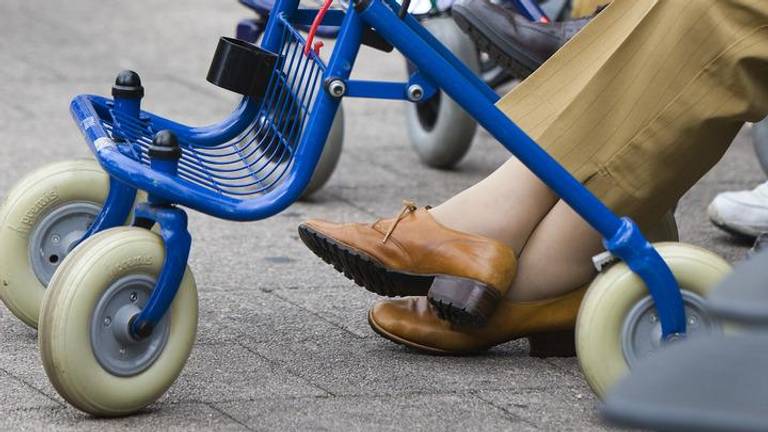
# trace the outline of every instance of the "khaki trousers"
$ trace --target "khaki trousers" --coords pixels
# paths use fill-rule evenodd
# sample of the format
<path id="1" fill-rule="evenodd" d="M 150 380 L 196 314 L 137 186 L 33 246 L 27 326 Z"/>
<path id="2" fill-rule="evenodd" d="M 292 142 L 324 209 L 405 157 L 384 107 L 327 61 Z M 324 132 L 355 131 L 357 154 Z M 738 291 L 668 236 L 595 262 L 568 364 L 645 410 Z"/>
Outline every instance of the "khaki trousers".
<path id="1" fill-rule="evenodd" d="M 615 0 L 587 26 L 538 70 L 499 101 L 496 105 L 619 215 L 629 215 L 642 224 L 655 222 L 666 211 L 719 160 L 745 122 L 761 120 L 768 112 L 768 0 Z"/>

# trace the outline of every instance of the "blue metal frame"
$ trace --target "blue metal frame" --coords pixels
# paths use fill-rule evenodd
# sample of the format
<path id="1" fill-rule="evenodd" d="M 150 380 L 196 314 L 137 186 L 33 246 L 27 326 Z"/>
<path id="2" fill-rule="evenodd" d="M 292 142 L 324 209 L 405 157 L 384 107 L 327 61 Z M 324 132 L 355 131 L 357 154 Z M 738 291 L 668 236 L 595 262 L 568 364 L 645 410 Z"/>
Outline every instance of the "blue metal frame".
<path id="1" fill-rule="evenodd" d="M 377 98 L 401 98 L 405 84 L 349 80 L 361 43 L 363 30 L 369 26 L 401 52 L 420 70 L 415 79 L 427 84 L 430 92 L 438 88 L 452 98 L 602 235 L 607 249 L 620 258 L 644 281 L 656 304 L 665 338 L 684 334 L 686 325 L 681 294 L 671 270 L 630 219 L 617 217 L 612 212 L 495 106 L 498 96 L 443 46 L 409 14 L 402 19 L 397 16 L 399 5 L 391 0 L 360 0 L 343 15 L 336 43 L 328 63 L 322 67 L 322 79 L 344 81 L 349 96 Z M 168 251 L 158 285 L 134 327 L 136 335 L 160 319 L 169 306 L 181 279 L 189 250 L 189 236 L 186 230 L 186 215 L 172 204 L 179 204 L 222 218 L 234 220 L 255 220 L 270 216 L 284 209 L 298 198 L 311 177 L 340 101 L 326 91 L 320 91 L 311 98 L 312 106 L 298 144 L 290 148 L 292 168 L 283 182 L 257 198 L 242 199 L 213 191 L 185 179 L 171 167 L 143 163 L 121 143 L 115 127 L 110 133 L 104 123 L 108 117 L 117 120 L 114 110 L 136 113 L 138 106 L 127 106 L 94 96 L 77 96 L 71 106 L 73 115 L 103 167 L 115 180 L 149 192 L 151 205 L 140 205 L 136 217 L 159 222 Z M 235 112 L 221 123 L 202 128 L 191 128 L 148 113 L 138 113 L 141 122 L 154 125 L 155 130 L 170 129 L 185 141 L 212 148 L 238 136 L 260 116 L 260 101 L 246 97 Z M 262 49 L 281 54 L 286 31 L 299 42 L 303 41 L 292 27 L 292 19 L 298 12 L 298 0 L 278 0 L 271 14 L 262 42 Z M 104 213 L 116 212 L 116 194 L 110 194 Z M 321 62 L 314 52 L 299 61 Z M 307 13 L 301 11 L 302 22 L 308 20 Z"/>
<path id="2" fill-rule="evenodd" d="M 137 190 L 126 183 L 120 182 L 110 175 L 108 195 L 103 207 L 91 225 L 78 242 L 78 244 L 94 234 L 107 229 L 123 225 L 132 210 L 134 202 L 136 198 Z M 114 109 L 123 113 L 141 122 L 141 111 L 140 106 L 142 96 L 132 97 L 122 97 L 116 96 L 114 99 Z M 119 131 L 115 135 L 115 140 L 120 140 Z M 132 153 L 133 149 L 126 149 L 128 151 Z"/>
<path id="3" fill-rule="evenodd" d="M 164 261 L 155 287 L 140 314 L 131 321 L 130 334 L 137 338 L 149 336 L 152 330 L 160 321 L 170 307 L 183 278 L 191 246 L 191 236 L 187 229 L 187 215 L 183 210 L 166 204 L 160 204 L 140 203 L 135 210 L 135 219 L 137 223 L 146 226 L 150 226 L 155 223 L 159 225 L 166 252 Z"/>
<path id="4" fill-rule="evenodd" d="M 409 81 L 405 83 L 399 82 L 388 82 L 353 80 L 346 80 L 346 88 L 345 97 L 351 97 L 375 99 L 380 99 L 401 100 L 413 102 L 417 102 L 427 100 L 433 96 L 439 90 L 418 71 L 411 75 Z M 421 87 L 422 91 L 421 97 L 417 100 L 410 100 L 407 94 L 408 88 L 412 85 L 417 85 Z"/>

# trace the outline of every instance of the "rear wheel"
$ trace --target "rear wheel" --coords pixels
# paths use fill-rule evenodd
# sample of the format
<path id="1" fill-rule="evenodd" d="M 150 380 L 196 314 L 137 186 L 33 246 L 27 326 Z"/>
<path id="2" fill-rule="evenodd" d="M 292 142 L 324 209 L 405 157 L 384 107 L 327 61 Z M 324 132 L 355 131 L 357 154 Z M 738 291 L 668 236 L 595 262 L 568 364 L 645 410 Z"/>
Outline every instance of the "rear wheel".
<path id="1" fill-rule="evenodd" d="M 40 306 L 46 287 L 60 264 L 72 250 L 99 212 L 109 192 L 109 177 L 95 160 L 82 159 L 54 163 L 36 170 L 24 178 L 13 187 L 0 210 L 0 294 L 0 298 L 14 315 L 31 327 L 37 327 Z"/>
<path id="2" fill-rule="evenodd" d="M 409 103 L 406 109 L 406 119 L 409 138 L 421 161 L 428 166 L 438 168 L 449 168 L 457 164 L 467 153 L 471 145 L 477 126 L 473 118 L 468 114 L 455 102 L 446 95 L 439 91 L 429 99 L 418 103 Z M 473 43 L 458 27 L 451 18 L 441 17 L 425 20 L 422 24 L 470 69 L 478 75 L 480 70 L 477 50 Z"/>
<path id="3" fill-rule="evenodd" d="M 338 109 L 327 138 L 325 142 L 323 150 L 309 183 L 302 194 L 302 198 L 307 198 L 320 189 L 325 185 L 332 175 L 338 163 L 343 148 L 344 132 L 344 116 L 343 107 L 340 105 Z"/>

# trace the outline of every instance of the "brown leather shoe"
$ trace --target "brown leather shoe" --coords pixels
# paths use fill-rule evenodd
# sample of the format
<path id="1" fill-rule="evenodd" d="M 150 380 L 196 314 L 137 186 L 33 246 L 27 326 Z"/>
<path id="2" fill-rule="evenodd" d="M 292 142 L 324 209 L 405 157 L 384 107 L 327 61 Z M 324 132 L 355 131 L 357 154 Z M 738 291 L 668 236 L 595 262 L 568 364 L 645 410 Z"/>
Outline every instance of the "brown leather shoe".
<path id="1" fill-rule="evenodd" d="M 426 208 L 417 209 L 413 202 L 407 204 L 396 218 L 376 221 L 372 224 L 339 224 L 316 220 L 305 222 L 299 226 L 299 234 L 304 243 L 317 255 L 358 284 L 377 294 L 389 296 L 426 295 L 431 286 L 443 294 L 441 308 L 444 316 L 460 323 L 482 324 L 506 293 L 515 275 L 517 262 L 513 249 L 496 240 L 452 230 L 436 222 Z"/>
<path id="2" fill-rule="evenodd" d="M 539 301 L 515 303 L 504 298 L 483 328 L 459 328 L 444 320 L 440 319 L 434 307 L 423 297 L 412 297 L 394 300 L 384 300 L 375 304 L 369 312 L 369 324 L 376 333 L 396 343 L 434 354 L 470 354 L 485 350 L 497 345 L 525 337 L 529 339 L 531 347 L 530 355 L 538 357 L 565 356 L 575 356 L 573 332 L 580 303 L 588 287 L 585 286 L 562 296 Z"/>

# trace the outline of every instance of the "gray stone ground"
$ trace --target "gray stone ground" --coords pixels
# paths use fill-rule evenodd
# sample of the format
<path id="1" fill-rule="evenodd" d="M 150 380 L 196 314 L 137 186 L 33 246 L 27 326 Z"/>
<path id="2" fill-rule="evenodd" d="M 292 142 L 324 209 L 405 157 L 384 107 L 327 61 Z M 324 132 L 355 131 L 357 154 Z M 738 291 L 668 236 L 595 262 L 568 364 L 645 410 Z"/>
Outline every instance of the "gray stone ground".
<path id="1" fill-rule="evenodd" d="M 48 383 L 36 350 L 36 333 L 15 320 L 4 308 L 0 308 L 0 430 L 243 430 L 311 429 L 316 430 L 600 430 L 594 411 L 596 401 L 583 380 L 575 359 L 540 360 L 527 357 L 525 343 L 510 343 L 473 358 L 445 358 L 420 355 L 377 337 L 366 325 L 366 311 L 376 298 L 332 271 L 301 246 L 295 226 L 308 216 L 343 220 L 364 220 L 395 213 L 404 197 L 423 203 L 437 203 L 488 174 L 506 158 L 506 152 L 483 131 L 476 139 L 472 151 L 456 171 L 446 172 L 422 168 L 408 143 L 399 103 L 349 100 L 344 103 L 347 116 L 345 149 L 336 173 L 327 187 L 310 202 L 298 203 L 277 217 L 261 222 L 236 224 L 194 213 L 191 228 L 195 240 L 190 261 L 199 285 L 201 309 L 198 342 L 185 370 L 166 396 L 139 415 L 111 420 L 92 419 L 67 406 Z M 38 0 L 2 0 L 0 6 L 0 190 L 3 194 L 30 169 L 57 160 L 89 155 L 67 111 L 70 97 L 85 92 L 106 94 L 116 72 L 127 67 L 141 72 L 147 91 L 145 108 L 191 124 L 209 123 L 225 115 L 236 98 L 204 82 L 208 62 L 219 35 L 232 33 L 236 20 L 249 14 L 233 1 L 188 0 L 183 2 L 76 0 L 53 2 Z M 724 160 L 683 199 L 677 213 L 683 240 L 718 251 L 732 261 L 741 259 L 746 247 L 710 227 L 703 213 L 704 207 L 718 191 L 751 186 L 763 178 L 752 154 L 748 134 L 743 132 Z M 403 77 L 403 61 L 396 53 L 384 56 L 365 48 L 360 56 L 358 75 L 393 79 Z"/>

